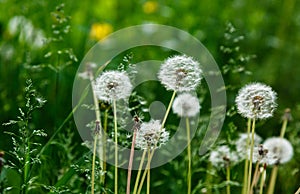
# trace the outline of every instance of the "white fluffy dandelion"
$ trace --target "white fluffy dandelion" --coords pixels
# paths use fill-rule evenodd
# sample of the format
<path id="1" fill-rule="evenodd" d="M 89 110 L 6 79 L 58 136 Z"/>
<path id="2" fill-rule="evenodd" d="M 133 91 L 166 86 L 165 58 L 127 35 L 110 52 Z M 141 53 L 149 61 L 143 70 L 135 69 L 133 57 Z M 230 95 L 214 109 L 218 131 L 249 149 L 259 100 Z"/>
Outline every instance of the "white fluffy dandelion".
<path id="1" fill-rule="evenodd" d="M 288 162 L 293 156 L 293 148 L 290 142 L 284 138 L 276 137 L 270 137 L 272 138 L 268 138 L 263 144 L 266 149 L 268 149 L 268 152 L 270 152 L 276 160 L 275 164 L 280 164 Z"/>
<path id="2" fill-rule="evenodd" d="M 248 136 L 247 133 L 241 133 L 239 136 L 239 137 L 235 142 L 236 149 L 241 159 L 245 159 L 245 158 L 248 153 L 250 146 L 251 145 L 247 146 L 247 140 Z M 261 143 L 262 139 L 260 136 L 255 133 L 254 136 L 254 146 L 258 146 Z M 251 135 L 250 133 L 250 137 L 251 139 Z M 248 146 L 248 151 L 247 149 Z M 250 141 L 249 142 L 250 144 Z"/>
<path id="3" fill-rule="evenodd" d="M 161 129 L 161 125 L 159 120 L 151 120 L 150 122 L 146 123 L 142 123 L 140 127 L 140 130 L 137 131 L 136 138 L 136 143 L 135 141 L 136 147 L 137 147 L 141 149 L 149 149 L 147 148 L 154 149 L 159 148 L 161 145 L 166 144 L 166 143 L 169 139 L 169 132 L 166 131 L 165 128 Z"/>
<path id="4" fill-rule="evenodd" d="M 132 85 L 128 76 L 126 72 L 114 71 L 108 71 L 106 72 L 105 72 L 96 79 L 95 86 L 95 92 L 98 98 L 103 101 L 112 102 L 113 100 L 117 100 L 124 99 L 130 96 L 132 88 Z"/>
<path id="5" fill-rule="evenodd" d="M 209 160 L 212 164 L 214 166 L 220 168 L 226 167 L 228 165 L 233 165 L 237 163 L 239 159 L 239 158 L 236 152 L 231 150 L 230 149 L 227 145 L 222 145 L 216 149 L 212 151 L 211 151 L 210 155 Z"/>
<path id="6" fill-rule="evenodd" d="M 276 161 L 276 159 L 272 153 L 261 144 L 255 147 L 254 146 L 253 153 L 253 157 L 252 162 L 254 163 L 259 162 L 261 164 L 273 165 Z M 250 149 L 248 153 L 250 156 Z"/>
<path id="7" fill-rule="evenodd" d="M 184 93 L 177 96 L 174 101 L 172 108 L 173 108 L 173 112 L 182 117 L 192 117 L 196 115 L 200 111 L 200 107 L 198 98 L 188 93 Z"/>
<path id="8" fill-rule="evenodd" d="M 237 96 L 235 101 L 237 105 L 238 112 L 244 117 L 254 119 L 265 119 L 271 117 L 272 117 L 273 113 L 277 106 L 276 102 L 277 94 L 273 91 L 271 87 L 261 83 L 252 83 L 247 85 L 240 89 Z"/>
<path id="9" fill-rule="evenodd" d="M 179 91 L 179 92 L 195 90 L 199 83 L 200 83 L 202 76 L 202 71 L 199 66 L 199 63 L 192 58 L 185 55 L 178 55 L 169 58 L 162 64 L 160 70 L 158 74 L 158 77 L 161 82 L 166 88 L 168 90 Z"/>

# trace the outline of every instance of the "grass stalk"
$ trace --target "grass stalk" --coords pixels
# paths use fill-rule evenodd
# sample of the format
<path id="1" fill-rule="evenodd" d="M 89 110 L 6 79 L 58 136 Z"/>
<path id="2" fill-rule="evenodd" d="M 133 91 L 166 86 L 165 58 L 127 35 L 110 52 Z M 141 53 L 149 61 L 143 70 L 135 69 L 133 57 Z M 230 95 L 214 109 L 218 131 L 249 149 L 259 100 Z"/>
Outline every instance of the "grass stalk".
<path id="1" fill-rule="evenodd" d="M 28 192 L 27 193 L 28 189 L 28 181 L 30 166 L 30 142 L 28 138 L 26 138 L 28 142 L 27 143 L 27 147 L 25 156 L 24 171 L 24 179 L 23 181 L 25 185 L 23 192 L 23 193 L 27 194 Z"/>

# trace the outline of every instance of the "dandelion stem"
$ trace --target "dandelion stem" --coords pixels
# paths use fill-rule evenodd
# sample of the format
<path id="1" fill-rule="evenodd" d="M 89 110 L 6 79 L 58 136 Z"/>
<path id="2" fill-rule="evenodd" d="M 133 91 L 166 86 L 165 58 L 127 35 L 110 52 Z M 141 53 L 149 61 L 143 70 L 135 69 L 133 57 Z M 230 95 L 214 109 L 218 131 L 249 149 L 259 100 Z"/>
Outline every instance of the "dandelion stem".
<path id="1" fill-rule="evenodd" d="M 131 178 L 132 166 L 134 154 L 134 151 L 136 136 L 137 129 L 136 122 L 133 128 L 133 132 L 132 143 L 131 147 L 130 156 L 128 167 L 127 185 L 126 194 L 130 194 L 130 186 Z"/>
<path id="2" fill-rule="evenodd" d="M 227 194 L 230 194 L 230 165 L 228 164 L 226 168 L 226 174 L 227 184 L 226 188 Z"/>
<path id="3" fill-rule="evenodd" d="M 295 194 L 300 194 L 300 186 L 297 191 L 296 190 Z"/>
<path id="4" fill-rule="evenodd" d="M 94 137 L 93 153 L 92 164 L 92 168 L 91 183 L 91 193 L 94 194 L 94 190 L 96 189 L 94 189 L 95 175 L 95 165 L 96 153 L 97 141 L 98 137 L 98 133 L 96 133 Z M 98 121 L 96 124 L 97 126 Z"/>
<path id="5" fill-rule="evenodd" d="M 168 116 L 173 103 L 174 99 L 176 95 L 176 91 L 174 91 L 169 103 L 168 107 L 164 116 L 164 118 L 161 125 L 161 131 L 163 129 Z"/>
<path id="6" fill-rule="evenodd" d="M 255 120 L 256 122 L 255 117 L 252 122 L 251 142 L 250 149 L 251 149 L 250 152 L 250 160 L 249 164 L 248 179 L 248 193 L 250 193 L 251 180 L 252 174 L 252 167 L 253 153 L 254 141 L 255 125 Z"/>
<path id="7" fill-rule="evenodd" d="M 91 187 L 91 193 L 94 194 L 95 172 L 95 168 L 96 152 L 98 136 L 99 134 L 101 138 L 102 137 L 101 133 L 102 129 L 101 122 L 100 112 L 98 99 L 95 93 L 94 77 L 92 71 L 91 71 L 88 66 L 88 73 L 91 84 L 93 96 L 94 104 L 96 119 L 96 127 L 94 133 L 95 131 L 93 150 L 92 168 Z M 104 162 L 104 160 L 100 161 L 101 170 L 103 170 Z M 100 153 L 103 154 L 103 146 L 100 146 Z M 103 173 L 102 173 L 101 177 L 101 181 L 103 179 L 102 177 L 106 175 Z"/>
<path id="8" fill-rule="evenodd" d="M 143 184 L 144 181 L 147 173 L 148 172 L 147 169 L 150 169 L 150 165 L 152 158 L 153 157 L 156 146 L 154 146 L 153 150 L 151 152 L 150 157 L 148 157 L 147 165 L 146 169 L 143 174 L 140 185 L 139 186 L 137 193 L 139 194 L 141 191 Z M 168 107 L 164 116 L 164 118 L 162 122 L 160 132 L 163 129 L 165 124 L 171 108 L 176 95 L 176 91 L 174 91 L 170 100 Z"/>
<path id="9" fill-rule="evenodd" d="M 280 137 L 283 138 L 285 133 L 288 121 L 288 120 L 286 117 L 283 121 L 282 128 L 281 127 Z"/>
<path id="10" fill-rule="evenodd" d="M 143 184 L 149 168 L 150 171 L 150 166 L 152 158 L 154 154 L 154 149 L 153 149 L 150 155 L 149 157 L 148 155 L 148 159 L 146 169 L 143 174 L 139 187 L 137 194 L 141 194 L 140 193 L 142 189 Z"/>
<path id="11" fill-rule="evenodd" d="M 107 131 L 108 114 L 108 110 L 105 110 L 104 115 L 103 128 L 104 134 L 102 136 L 102 140 L 103 146 L 102 144 L 103 148 L 102 157 L 101 157 L 103 162 L 102 173 L 102 175 L 100 177 L 100 183 L 103 187 L 105 185 L 105 181 L 106 167 L 106 161 L 105 163 L 106 159 L 106 137 L 105 135 Z"/>
<path id="12" fill-rule="evenodd" d="M 147 194 L 150 194 L 150 168 L 148 168 L 147 171 L 148 171 L 147 176 Z M 148 147 L 148 160 L 150 160 L 150 150 Z"/>
<path id="13" fill-rule="evenodd" d="M 265 181 L 266 173 L 266 171 L 263 167 L 263 170 L 261 178 L 260 186 L 260 190 L 259 194 L 263 194 L 263 189 Z"/>
<path id="14" fill-rule="evenodd" d="M 142 155 L 141 161 L 139 167 L 138 172 L 135 183 L 133 194 L 136 194 L 138 187 L 138 185 L 141 173 L 142 168 L 144 161 L 147 151 L 148 150 L 144 150 L 143 154 Z"/>
<path id="15" fill-rule="evenodd" d="M 257 161 L 254 173 L 252 182 L 250 192 L 250 194 L 254 193 L 253 192 L 254 185 L 255 187 L 256 185 L 260 175 L 259 166 L 259 161 Z"/>
<path id="16" fill-rule="evenodd" d="M 276 181 L 278 170 L 278 165 L 275 165 L 272 170 L 271 175 L 270 181 L 267 194 L 273 194 L 274 192 Z M 285 133 L 288 121 L 288 118 L 286 117 L 284 117 L 280 134 L 280 137 L 283 138 Z"/>
<path id="17" fill-rule="evenodd" d="M 278 165 L 275 165 L 272 170 L 271 175 L 270 181 L 268 189 L 267 194 L 273 194 L 274 192 L 276 181 L 278 170 Z"/>
<path id="18" fill-rule="evenodd" d="M 251 121 L 251 120 L 249 117 L 247 124 L 247 137 L 246 146 L 245 155 L 246 153 L 245 161 L 244 172 L 243 189 L 242 194 L 246 194 L 248 190 L 248 175 L 249 161 L 248 152 L 250 140 Z"/>
<path id="19" fill-rule="evenodd" d="M 190 194 L 191 192 L 191 176 L 192 178 L 191 169 L 191 149 L 190 140 L 191 142 L 190 137 L 190 130 L 189 119 L 190 118 L 186 117 L 186 122 L 187 138 L 187 142 L 188 148 L 187 146 L 188 162 L 188 167 L 187 184 L 187 193 Z"/>
<path id="20" fill-rule="evenodd" d="M 114 189 L 114 193 L 117 194 L 118 194 L 118 139 L 117 122 L 116 105 L 116 100 L 113 100 L 114 116 L 114 132 L 115 154 L 115 174 Z"/>

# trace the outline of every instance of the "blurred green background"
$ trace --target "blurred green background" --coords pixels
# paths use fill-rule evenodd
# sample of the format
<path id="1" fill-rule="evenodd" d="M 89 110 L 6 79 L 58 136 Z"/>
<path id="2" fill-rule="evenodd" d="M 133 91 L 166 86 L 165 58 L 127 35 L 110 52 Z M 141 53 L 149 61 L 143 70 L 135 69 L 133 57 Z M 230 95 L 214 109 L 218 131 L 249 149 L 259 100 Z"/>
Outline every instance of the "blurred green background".
<path id="1" fill-rule="evenodd" d="M 25 81 L 30 78 L 38 91 L 48 102 L 33 118 L 34 127 L 45 129 L 50 137 L 71 112 L 72 86 L 74 77 L 81 60 L 92 46 L 107 35 L 122 28 L 147 23 L 155 23 L 173 26 L 188 32 L 200 40 L 211 53 L 224 73 L 224 80 L 227 85 L 228 107 L 232 107 L 237 89 L 251 81 L 261 81 L 271 86 L 278 94 L 278 109 L 272 121 L 267 121 L 268 129 L 262 132 L 264 137 L 280 134 L 274 128 L 280 128 L 280 120 L 283 110 L 289 106 L 292 110 L 293 120 L 286 134 L 294 139 L 292 143 L 299 145 L 300 95 L 300 28 L 300 1 L 292 0 L 267 0 L 263 1 L 229 0 L 218 1 L 204 0 L 197 1 L 163 0 L 152 1 L 140 0 L 105 0 L 76 1 L 72 0 L 24 0 L 20 1 L 12 0 L 0 0 L 0 124 L 18 116 L 18 107 L 23 107 L 25 103 L 23 98 Z M 279 185 L 277 193 L 292 193 L 299 185 L 300 176 L 299 167 L 300 157 L 296 156 L 292 164 L 293 174 L 286 174 L 279 177 Z M 1 126 L 0 137 L 0 150 L 6 151 L 11 149 L 11 141 L 8 135 L 3 132 L 7 129 Z M 80 140 L 71 118 L 66 125 L 74 131 L 73 144 L 80 145 Z M 239 121 L 240 117 L 232 117 L 237 126 L 242 126 L 245 122 Z M 75 158 L 83 150 L 76 151 L 72 150 Z M 27 28 L 18 26 L 17 21 L 21 21 Z M 59 161 L 57 166 L 52 169 L 59 169 L 58 165 L 68 165 Z M 56 179 L 49 180 L 49 185 L 54 184 Z M 224 47 L 232 48 L 229 52 L 224 51 Z M 299 148 L 294 147 L 295 153 L 299 153 Z M 133 54 L 139 57 L 139 52 Z M 55 153 L 49 150 L 50 155 Z M 225 122 L 230 123 L 230 119 Z"/>

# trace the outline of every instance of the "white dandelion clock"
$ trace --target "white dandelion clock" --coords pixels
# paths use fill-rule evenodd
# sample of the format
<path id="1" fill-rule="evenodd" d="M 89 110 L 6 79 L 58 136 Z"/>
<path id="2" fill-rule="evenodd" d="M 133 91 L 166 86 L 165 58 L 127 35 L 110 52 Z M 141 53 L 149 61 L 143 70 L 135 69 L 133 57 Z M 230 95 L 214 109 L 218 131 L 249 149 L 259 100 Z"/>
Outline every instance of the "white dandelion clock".
<path id="1" fill-rule="evenodd" d="M 150 122 L 146 123 L 142 123 L 140 127 L 140 130 L 137 131 L 136 137 L 136 141 L 135 143 L 136 147 L 137 147 L 141 149 L 154 149 L 158 148 L 162 145 L 166 144 L 166 143 L 169 139 L 169 132 L 166 131 L 165 128 L 161 129 L 161 125 L 159 120 L 151 120 Z"/>
<path id="2" fill-rule="evenodd" d="M 266 149 L 268 149 L 268 152 L 270 152 L 276 160 L 275 164 L 280 164 L 285 163 L 291 160 L 293 156 L 293 148 L 290 142 L 284 138 L 276 137 L 271 137 L 273 138 L 268 138 L 263 144 Z"/>
<path id="3" fill-rule="evenodd" d="M 273 113 L 277 106 L 276 102 L 277 96 L 277 94 L 273 91 L 271 87 L 261 83 L 252 83 L 247 85 L 240 89 L 237 96 L 235 101 L 237 106 L 238 112 L 240 114 L 244 117 L 246 118 L 255 119 L 265 119 L 273 116 Z"/>
<path id="4" fill-rule="evenodd" d="M 247 147 L 248 147 L 248 150 L 250 146 L 248 146 L 247 145 L 248 134 L 246 133 L 241 133 L 239 136 L 239 137 L 235 142 L 236 149 L 239 155 L 242 159 L 246 159 L 245 158 L 248 152 Z M 254 146 L 258 146 L 261 143 L 262 139 L 260 136 L 255 133 L 254 136 Z M 250 136 L 251 138 L 251 133 Z M 250 144 L 250 141 L 249 142 Z"/>
<path id="5" fill-rule="evenodd" d="M 237 163 L 239 158 L 236 152 L 231 150 L 230 149 L 227 145 L 222 145 L 216 149 L 212 151 L 211 151 L 210 155 L 209 160 L 212 164 L 214 166 L 218 168 L 222 167 L 222 168 L 227 166 L 229 165 L 233 165 Z"/>
<path id="6" fill-rule="evenodd" d="M 167 90 L 180 91 L 178 92 L 188 91 L 192 91 L 196 89 L 202 78 L 202 71 L 199 66 L 199 63 L 192 58 L 185 55 L 178 55 L 169 58 L 162 64 L 160 70 L 158 74 L 158 77 L 161 82 L 166 88 Z"/>
<path id="7" fill-rule="evenodd" d="M 95 86 L 95 92 L 97 96 L 99 99 L 104 101 L 111 102 L 115 100 L 125 99 L 130 96 L 133 87 L 128 76 L 126 72 L 116 71 L 109 71 L 105 72 L 96 79 Z"/>
<path id="8" fill-rule="evenodd" d="M 200 110 L 200 107 L 198 98 L 188 93 L 184 93 L 177 96 L 174 101 L 173 106 L 172 105 L 173 112 L 182 117 L 192 117 L 198 114 Z"/>
<path id="9" fill-rule="evenodd" d="M 255 163 L 257 162 L 261 164 L 273 165 L 276 161 L 276 160 L 273 154 L 261 144 L 255 147 L 254 146 L 253 153 L 253 157 L 252 162 Z M 250 152 L 247 153 L 250 155 Z"/>

